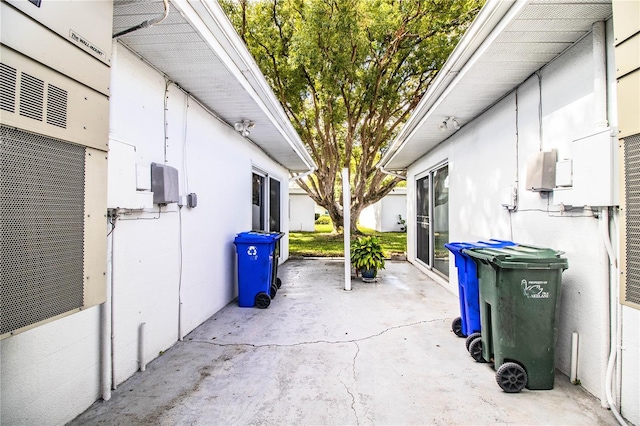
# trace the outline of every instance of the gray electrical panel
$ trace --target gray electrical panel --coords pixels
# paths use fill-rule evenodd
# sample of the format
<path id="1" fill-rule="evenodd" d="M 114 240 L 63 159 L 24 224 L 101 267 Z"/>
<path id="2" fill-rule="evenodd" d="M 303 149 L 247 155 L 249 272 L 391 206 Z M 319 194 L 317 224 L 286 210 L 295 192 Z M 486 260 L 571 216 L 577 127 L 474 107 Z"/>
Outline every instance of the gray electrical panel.
<path id="1" fill-rule="evenodd" d="M 528 190 L 540 192 L 547 191 L 553 191 L 555 187 L 555 177 L 557 154 L 557 150 L 553 150 L 546 152 L 540 152 L 530 159 L 527 166 L 527 172 L 526 189 Z"/>
<path id="2" fill-rule="evenodd" d="M 151 190 L 153 193 L 153 204 L 165 204 L 174 203 L 179 201 L 179 189 L 178 170 L 172 167 L 155 163 L 151 163 Z"/>

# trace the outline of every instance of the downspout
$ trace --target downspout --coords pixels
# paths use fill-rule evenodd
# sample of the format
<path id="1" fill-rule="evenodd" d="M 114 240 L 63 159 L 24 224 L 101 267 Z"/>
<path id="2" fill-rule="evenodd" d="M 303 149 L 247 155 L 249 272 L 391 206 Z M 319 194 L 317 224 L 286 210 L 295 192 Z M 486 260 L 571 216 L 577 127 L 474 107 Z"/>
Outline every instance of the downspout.
<path id="1" fill-rule="evenodd" d="M 376 167 L 384 174 L 399 178 L 405 180 L 407 179 L 406 175 L 403 175 L 389 171 L 385 170 L 383 165 L 380 162 Z"/>
<path id="2" fill-rule="evenodd" d="M 140 29 L 147 28 L 160 23 L 164 21 L 168 17 L 169 11 L 169 0 L 163 0 L 164 10 L 163 15 L 152 19 L 147 20 L 135 26 L 122 31 L 112 36 L 112 39 L 115 39 L 132 32 L 136 31 Z"/>
<path id="3" fill-rule="evenodd" d="M 296 180 L 302 179 L 308 176 L 317 170 L 317 168 L 316 166 L 312 166 L 308 171 L 303 173 L 292 176 L 289 180 L 289 182 L 292 182 Z"/>

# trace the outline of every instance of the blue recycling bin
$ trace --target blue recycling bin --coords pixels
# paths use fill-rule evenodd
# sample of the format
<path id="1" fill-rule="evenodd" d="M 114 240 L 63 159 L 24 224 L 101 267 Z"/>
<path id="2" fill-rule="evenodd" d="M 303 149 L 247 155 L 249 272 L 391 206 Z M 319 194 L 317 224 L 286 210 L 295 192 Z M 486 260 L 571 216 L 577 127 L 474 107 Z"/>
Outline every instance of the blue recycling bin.
<path id="1" fill-rule="evenodd" d="M 267 308 L 275 296 L 278 287 L 275 282 L 277 278 L 277 266 L 276 243 L 285 234 L 279 233 L 270 233 L 251 231 L 237 234 L 234 241 L 238 260 L 238 306 L 243 307 L 250 307 Z"/>
<path id="2" fill-rule="evenodd" d="M 445 247 L 454 255 L 455 263 L 458 273 L 459 299 L 461 317 L 455 318 L 452 324 L 452 330 L 458 337 L 466 337 L 481 331 L 481 325 L 479 299 L 479 287 L 476 264 L 473 258 L 463 252 L 464 249 L 479 248 L 499 248 L 517 245 L 514 242 L 503 240 L 492 239 L 488 241 L 468 242 L 454 242 L 445 244 Z"/>

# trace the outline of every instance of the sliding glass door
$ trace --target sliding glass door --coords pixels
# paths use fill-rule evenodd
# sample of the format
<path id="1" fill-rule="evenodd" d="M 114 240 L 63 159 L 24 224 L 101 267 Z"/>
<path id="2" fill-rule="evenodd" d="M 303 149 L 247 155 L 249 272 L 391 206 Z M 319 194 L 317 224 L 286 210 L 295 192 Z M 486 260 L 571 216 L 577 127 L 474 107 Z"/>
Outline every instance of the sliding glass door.
<path id="1" fill-rule="evenodd" d="M 281 230 L 281 192 L 280 181 L 274 178 L 260 172 L 254 171 L 252 177 L 252 230 L 278 232 Z"/>
<path id="2" fill-rule="evenodd" d="M 443 245 L 449 241 L 449 204 L 448 165 L 444 165 L 433 170 L 416 180 L 416 256 L 421 262 L 445 276 L 449 276 L 449 258 L 447 249 Z"/>

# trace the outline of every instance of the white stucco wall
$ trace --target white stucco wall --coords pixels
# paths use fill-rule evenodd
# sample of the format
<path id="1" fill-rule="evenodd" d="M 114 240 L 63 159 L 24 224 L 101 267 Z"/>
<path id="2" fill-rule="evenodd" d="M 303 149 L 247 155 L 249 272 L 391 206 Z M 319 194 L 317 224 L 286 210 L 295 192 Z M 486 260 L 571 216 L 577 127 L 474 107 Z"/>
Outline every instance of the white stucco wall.
<path id="1" fill-rule="evenodd" d="M 379 201 L 365 208 L 361 213 L 359 219 L 359 224 L 370 229 L 374 229 L 379 232 L 400 232 L 400 226 L 398 223 L 398 215 L 402 215 L 403 219 L 407 220 L 407 202 L 406 196 L 407 192 L 406 188 L 394 188 L 392 191 Z"/>
<path id="2" fill-rule="evenodd" d="M 289 225 L 290 231 L 298 231 L 313 232 L 315 223 L 315 202 L 302 190 L 294 192 L 290 191 L 289 212 Z"/>
<path id="3" fill-rule="evenodd" d="M 232 300 L 237 293 L 233 239 L 236 233 L 251 229 L 252 166 L 281 181 L 281 229 L 287 233 L 288 172 L 227 125 L 217 120 L 192 100 L 186 114 L 188 126 L 185 140 L 185 119 L 186 95 L 171 84 L 168 91 L 166 163 L 165 158 L 163 115 L 165 88 L 164 78 L 123 47 L 118 47 L 112 62 L 110 139 L 135 147 L 135 160 L 146 175 L 151 161 L 178 168 L 180 176 L 180 195 L 197 192 L 199 205 L 194 209 L 183 208 L 179 213 L 176 203 L 163 207 L 161 216 L 154 212 L 124 214 L 117 222 L 113 237 L 114 368 L 116 384 L 125 380 L 138 370 L 138 331 L 141 323 L 146 322 L 146 362 L 150 361 L 177 341 L 179 293 L 182 301 L 182 332 L 186 334 Z M 100 396 L 100 306 L 0 341 L 2 424 L 63 424 L 78 415 Z M 282 239 L 281 262 L 288 258 L 288 239 Z M 118 186 L 117 191 L 135 191 L 135 187 Z M 137 164 L 120 164 L 124 171 Z"/>
<path id="4" fill-rule="evenodd" d="M 588 208 L 561 213 L 550 195 L 525 190 L 527 161 L 541 150 L 558 149 L 558 158 L 572 158 L 571 141 L 596 132 L 594 114 L 592 39 L 590 34 L 562 56 L 541 70 L 542 104 L 542 142 L 539 138 L 539 122 L 540 88 L 537 75 L 530 77 L 519 88 L 412 165 L 408 171 L 408 259 L 426 271 L 422 264 L 416 261 L 415 198 L 416 176 L 445 161 L 449 164 L 449 211 L 450 241 L 474 241 L 491 238 L 508 239 L 521 243 L 553 248 L 565 252 L 570 266 L 563 276 L 555 367 L 566 374 L 570 372 L 571 334 L 575 331 L 580 335 L 578 369 L 578 376 L 584 388 L 598 397 L 602 395 L 608 351 L 608 296 L 609 278 L 608 259 L 599 228 L 599 221 Z M 640 376 L 638 356 L 639 312 L 625 307 L 623 320 L 622 411 L 635 425 L 640 423 L 638 412 L 638 391 Z M 518 211 L 511 213 L 501 206 L 505 189 L 512 185 L 518 186 Z M 457 274 L 451 257 L 448 282 L 442 283 L 457 295 Z M 607 28 L 609 40 L 613 40 L 610 23 Z M 613 112 L 609 120 L 616 120 Z"/>

